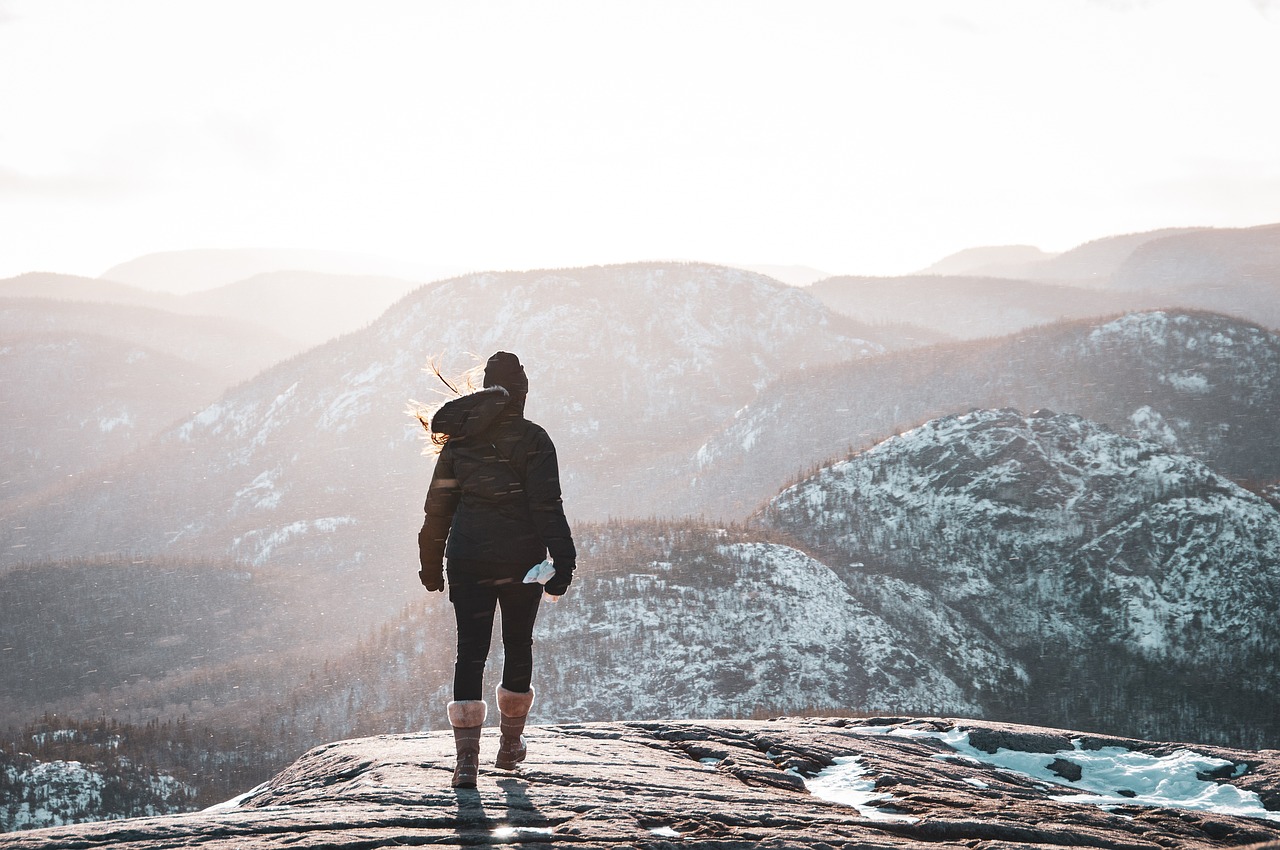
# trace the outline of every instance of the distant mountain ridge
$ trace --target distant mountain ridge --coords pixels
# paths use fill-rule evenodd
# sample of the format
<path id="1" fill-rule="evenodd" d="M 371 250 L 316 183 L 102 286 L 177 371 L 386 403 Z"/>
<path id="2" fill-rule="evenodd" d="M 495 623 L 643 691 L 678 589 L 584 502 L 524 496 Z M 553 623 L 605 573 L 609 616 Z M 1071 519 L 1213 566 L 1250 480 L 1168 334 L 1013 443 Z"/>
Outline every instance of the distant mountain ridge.
<path id="1" fill-rule="evenodd" d="M 1105 287 L 1115 273 L 1135 250 L 1144 244 L 1156 240 L 1209 230 L 1205 228 L 1190 227 L 1186 228 L 1167 228 L 1142 232 L 1107 236 L 1086 242 L 1060 253 L 1046 253 L 1033 246 L 1007 246 L 971 248 L 953 254 L 918 273 L 924 275 L 985 276 L 1048 282 L 1064 282 L 1093 287 Z"/>
<path id="2" fill-rule="evenodd" d="M 367 325 L 383 313 L 387 307 L 420 284 L 396 278 L 364 275 L 341 275 L 308 271 L 279 271 L 261 273 L 209 289 L 180 295 L 145 289 L 112 281 L 51 274 L 26 274 L 0 282 L 0 305 L 13 298 L 36 298 L 64 302 L 89 302 L 128 305 L 166 311 L 173 314 L 229 320 L 260 328 L 265 337 L 279 336 L 291 340 L 290 354 Z M 157 323 L 156 332 L 163 333 L 163 328 Z"/>
<path id="3" fill-rule="evenodd" d="M 1024 269 L 1051 259 L 1057 255 L 1048 253 L 1037 247 L 1029 245 L 1001 245 L 969 248 L 956 252 L 909 276 L 914 277 L 920 276 L 1021 277 Z"/>
<path id="4" fill-rule="evenodd" d="M 891 434 L 970 407 L 1046 408 L 1082 415 L 1127 433 L 1148 437 L 1205 460 L 1214 469 L 1237 480 L 1273 481 L 1280 475 L 1280 334 L 1212 313 L 1156 312 L 1131 314 L 1111 321 L 1062 323 L 1004 338 L 892 353 L 872 361 L 844 364 L 783 376 L 736 415 L 734 421 L 697 450 L 698 471 L 682 504 L 702 504 L 709 515 L 731 517 L 752 511 L 805 467 L 824 463 L 842 452 L 863 449 Z"/>
<path id="5" fill-rule="evenodd" d="M 8 340 L 32 334 L 89 334 L 143 347 L 183 359 L 218 377 L 222 383 L 214 391 L 215 396 L 227 387 L 252 377 L 264 368 L 295 353 L 296 344 L 257 325 L 222 316 L 176 314 L 165 309 L 147 305 L 24 297 L 0 297 L 0 330 Z"/>
<path id="6" fill-rule="evenodd" d="M 1158 309 L 1205 309 L 1280 329 L 1280 223 L 1241 228 L 1173 228 L 1107 237 L 1088 242 L 1056 256 L 1024 263 L 992 263 L 986 261 L 1007 249 L 978 249 L 953 255 L 930 269 L 944 269 L 949 276 L 989 276 L 1021 281 L 1027 298 L 1035 283 L 1065 285 L 1080 290 L 1082 299 L 1097 300 L 1102 292 L 1116 299 L 1117 310 Z"/>
<path id="7" fill-rule="evenodd" d="M 1161 240 L 1177 240 L 1187 235 L 1203 232 L 1206 228 L 1191 227 L 1187 228 L 1167 228 L 1138 233 L 1115 235 L 1089 241 L 1027 268 L 1024 275 L 1034 280 L 1071 282 L 1094 287 L 1109 288 L 1113 277 L 1135 251 L 1141 250 L 1144 245 Z"/>
<path id="8" fill-rule="evenodd" d="M 210 290 L 263 274 L 291 271 L 331 275 L 400 278 L 421 283 L 455 276 L 464 270 L 454 267 L 428 265 L 342 251 L 262 248 L 240 249 L 191 249 L 150 253 L 113 266 L 100 275 L 100 279 L 128 284 L 148 290 L 186 294 Z"/>
<path id="9" fill-rule="evenodd" d="M 85 301 L 132 305 L 160 309 L 171 309 L 178 298 L 172 294 L 149 291 L 127 284 L 79 276 L 40 272 L 34 272 L 20 275 L 0 281 L 0 298 L 36 298 L 63 301 Z"/>
<path id="10" fill-rule="evenodd" d="M 883 347 L 858 334 L 863 328 L 833 313 L 802 291 L 752 273 L 695 264 L 643 264 L 585 269 L 469 276 L 426 286 L 407 297 L 372 325 L 277 365 L 176 427 L 112 473 L 110 485 L 47 493 L 44 501 L 16 506 L 5 515 L 23 528 L 7 531 L 6 557 L 59 558 L 89 552 L 196 552 L 262 566 L 309 562 L 332 582 L 355 570 L 378 577 L 357 603 L 382 611 L 401 591 L 385 584 L 415 558 L 414 541 L 432 461 L 421 457 L 422 427 L 404 412 L 410 397 L 431 400 L 442 386 L 422 369 L 430 355 L 450 352 L 446 373 L 475 364 L 460 353 L 516 350 L 527 364 L 531 382 L 528 415 L 549 429 L 564 459 L 561 471 L 570 515 L 584 519 L 662 510 L 666 493 L 682 487 L 662 471 L 681 473 L 708 430 L 731 418 L 769 380 L 796 364 L 824 364 L 877 354 Z"/>
<path id="11" fill-rule="evenodd" d="M 1069 414 L 982 410 L 938 419 L 807 477 L 781 493 L 749 524 L 723 528 L 697 521 L 644 520 L 578 526 L 580 571 L 566 600 L 539 614 L 539 716 L 550 722 L 831 709 L 1017 717 L 1038 724 L 1075 719 L 1082 727 L 1121 735 L 1143 728 L 1163 737 L 1263 747 L 1280 735 L 1280 633 L 1274 607 L 1280 588 L 1280 511 L 1190 458 Z M 148 650 L 148 632 L 106 670 L 90 670 L 107 689 L 100 698 L 132 722 L 173 705 L 221 728 L 252 728 L 264 754 L 325 739 L 399 728 L 444 728 L 441 706 L 449 699 L 451 622 L 446 598 L 422 592 L 410 563 L 400 564 L 393 593 L 404 605 L 399 615 L 369 620 L 354 641 L 332 614 L 356 618 L 366 606 L 358 597 L 380 579 L 373 569 L 345 572 L 336 583 L 310 561 L 298 567 L 211 571 L 205 578 L 219 595 L 250 596 L 255 603 L 226 615 L 227 630 L 185 621 L 169 610 L 206 610 L 217 603 L 195 600 L 180 568 L 158 632 L 189 643 Z M 10 572 L 4 589 L 25 581 L 53 623 L 86 600 L 58 592 L 90 579 L 102 598 L 155 594 L 138 579 L 160 564 Z M 110 612 L 102 613 L 35 654 L 89 658 Z M 144 659 L 169 673 L 111 687 L 114 665 L 132 669 Z M 46 637 L 20 629 L 3 637 L 23 659 Z M 274 659 L 261 653 L 287 628 L 312 638 L 278 646 Z M 216 651 L 220 666 L 187 670 L 184 656 Z M 240 658 L 227 655 L 228 644 L 245 642 Z"/>
<path id="12" fill-rule="evenodd" d="M 0 503 L 30 496 L 44 488 L 77 479 L 126 455 L 154 437 L 161 429 L 197 410 L 218 394 L 222 380 L 206 368 L 163 352 L 88 333 L 68 334 L 30 333 L 17 338 L 9 337 L 0 349 L 0 385 L 6 388 L 0 408 L 8 414 L 0 439 L 0 465 L 4 469 L 0 487 Z"/>
<path id="13" fill-rule="evenodd" d="M 110 465 L 150 441 L 165 428 L 206 406 L 230 387 L 293 352 L 294 345 L 261 329 L 224 318 L 180 315 L 137 305 L 9 297 L 0 299 L 0 384 L 6 388 L 3 404 L 8 424 L 0 438 L 0 455 L 6 472 L 0 479 L 0 501 L 29 495 L 45 487 Z"/>
<path id="14" fill-rule="evenodd" d="M 833 310 L 868 324 L 909 322 L 927 332 L 933 331 L 934 339 L 924 338 L 921 344 L 952 339 L 972 339 L 1005 335 L 1016 330 L 1067 320 L 1118 314 L 1145 305 L 1145 299 L 1060 284 L 991 277 L 921 275 L 891 278 L 833 277 L 814 283 L 808 290 Z"/>
<path id="15" fill-rule="evenodd" d="M 267 325 L 274 331 L 309 346 L 318 344 L 371 323 L 407 293 L 420 285 L 395 278 L 365 275 L 342 275 L 303 271 L 280 271 L 264 273 L 182 297 L 178 306 L 181 311 L 232 317 Z"/>

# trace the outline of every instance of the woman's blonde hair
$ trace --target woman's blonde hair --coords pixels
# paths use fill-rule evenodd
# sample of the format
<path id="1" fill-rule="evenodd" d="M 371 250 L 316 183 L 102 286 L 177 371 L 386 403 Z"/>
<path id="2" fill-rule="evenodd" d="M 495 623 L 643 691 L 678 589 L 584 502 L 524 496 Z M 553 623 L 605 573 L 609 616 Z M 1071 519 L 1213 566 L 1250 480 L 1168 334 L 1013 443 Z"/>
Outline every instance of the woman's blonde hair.
<path id="1" fill-rule="evenodd" d="M 415 417 L 422 425 L 426 432 L 424 438 L 427 442 L 422 453 L 426 455 L 438 455 L 448 441 L 449 435 L 431 430 L 431 418 L 443 405 L 455 398 L 482 388 L 485 361 L 472 353 L 471 357 L 477 361 L 476 365 L 464 371 L 451 380 L 445 377 L 440 365 L 441 357 L 431 357 L 422 370 L 434 375 L 449 391 L 432 388 L 432 392 L 445 396 L 442 400 L 427 404 L 414 400 L 409 400 L 408 415 Z"/>

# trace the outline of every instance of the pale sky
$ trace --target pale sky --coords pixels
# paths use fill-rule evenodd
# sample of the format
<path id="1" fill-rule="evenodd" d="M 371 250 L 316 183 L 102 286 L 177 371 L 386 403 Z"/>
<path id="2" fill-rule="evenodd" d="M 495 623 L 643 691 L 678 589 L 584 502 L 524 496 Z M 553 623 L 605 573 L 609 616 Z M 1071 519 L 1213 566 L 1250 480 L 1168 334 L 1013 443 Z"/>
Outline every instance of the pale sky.
<path id="1" fill-rule="evenodd" d="M 1100 236 L 1176 225 L 1246 226 L 1280 221 L 1280 0 L 778 0 L 587 0 L 563 2 L 434 2 L 419 0 L 0 0 L 0 277 L 36 270 L 92 275 L 143 253 L 190 248 L 324 248 L 466 268 L 537 268 L 661 259 L 812 266 L 834 274 L 907 274 L 963 247 L 1029 243 L 1054 252 Z"/>

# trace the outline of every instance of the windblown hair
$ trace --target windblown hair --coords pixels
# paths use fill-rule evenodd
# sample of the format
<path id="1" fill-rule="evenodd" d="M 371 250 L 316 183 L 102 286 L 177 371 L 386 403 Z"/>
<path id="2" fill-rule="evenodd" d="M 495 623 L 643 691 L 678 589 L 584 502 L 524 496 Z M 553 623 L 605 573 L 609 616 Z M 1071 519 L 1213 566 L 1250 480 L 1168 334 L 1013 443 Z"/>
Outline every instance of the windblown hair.
<path id="1" fill-rule="evenodd" d="M 427 404 L 414 400 L 409 400 L 407 414 L 416 418 L 422 425 L 426 432 L 424 439 L 428 442 L 423 451 L 423 455 L 438 455 L 449 439 L 449 435 L 431 430 L 431 422 L 435 413 L 447 402 L 482 387 L 485 362 L 477 356 L 472 355 L 479 363 L 450 380 L 443 374 L 438 357 L 430 358 L 423 371 L 433 374 L 448 390 L 435 389 L 431 391 L 446 397 L 434 403 Z"/>

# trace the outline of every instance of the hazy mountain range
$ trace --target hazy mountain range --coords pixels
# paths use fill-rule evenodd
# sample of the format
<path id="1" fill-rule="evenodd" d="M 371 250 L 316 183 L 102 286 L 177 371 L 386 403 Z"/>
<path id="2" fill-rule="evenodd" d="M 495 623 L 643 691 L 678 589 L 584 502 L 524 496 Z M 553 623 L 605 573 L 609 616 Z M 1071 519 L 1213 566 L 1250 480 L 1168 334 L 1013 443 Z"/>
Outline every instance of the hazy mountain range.
<path id="1" fill-rule="evenodd" d="M 364 578 L 352 601 L 385 612 L 402 591 L 381 588 L 416 558 L 413 541 L 431 463 L 419 455 L 424 431 L 405 411 L 410 398 L 433 399 L 445 387 L 422 369 L 430 353 L 454 352 L 453 370 L 475 363 L 456 354 L 506 348 L 523 353 L 531 377 L 529 415 L 549 427 L 565 460 L 562 477 L 573 516 L 580 519 L 667 512 L 664 493 L 681 491 L 696 447 L 773 378 L 798 364 L 823 364 L 882 352 L 855 322 L 833 314 L 805 292 L 748 272 L 687 263 L 475 276 L 420 288 L 373 325 L 274 366 L 164 433 L 111 471 L 109 486 L 69 480 L 40 497 L 5 506 L 7 558 L 73 557 L 85 552 L 206 553 L 258 566 L 307 564 L 307 571 L 334 578 L 358 570 Z"/>
<path id="2" fill-rule="evenodd" d="M 1073 727 L 1264 748 L 1280 734 L 1280 638 L 1274 602 L 1280 592 L 1280 512 L 1195 460 L 1072 415 L 984 410 L 928 422 L 848 461 L 823 468 L 779 494 L 760 516 L 733 528 L 688 521 L 616 521 L 577 529 L 583 568 L 568 596 L 540 615 L 537 677 L 539 722 L 859 710 L 1017 717 L 1028 723 L 1073 721 Z M 329 586 L 327 604 L 307 605 L 306 585 L 324 586 L 324 576 L 193 563 L 119 561 L 11 569 L 0 577 L 5 714 L 16 719 L 56 707 L 64 718 L 100 711 L 125 724 L 181 713 L 191 724 L 218 730 L 218 758 L 243 758 L 235 741 L 247 741 L 261 771 L 268 774 L 310 745 L 353 735 L 446 726 L 442 707 L 449 697 L 451 620 L 444 596 L 423 594 L 409 569 L 401 588 L 407 606 L 354 641 L 327 644 L 319 636 L 349 611 L 358 573 Z M 196 787 L 218 787 L 218 779 L 197 773 Z"/>
<path id="3" fill-rule="evenodd" d="M 1170 229 L 1109 237 L 1086 243 L 1062 254 L 1034 257 L 1035 249 L 1016 246 L 965 251 L 939 262 L 922 274 L 934 276 L 932 288 L 918 278 L 909 278 L 912 288 L 900 315 L 895 316 L 892 305 L 877 297 L 876 285 L 883 279 L 853 279 L 818 283 L 833 307 L 863 320 L 872 320 L 866 310 L 888 313 L 889 320 L 917 322 L 965 337 L 974 336 L 993 307 L 988 300 L 971 304 L 946 296 L 948 277 L 984 277 L 1097 290 L 1093 296 L 1082 295 L 1074 307 L 1059 289 L 1042 289 L 1046 302 L 1037 312 L 1049 320 L 1094 314 L 1079 311 L 1084 303 L 1104 307 L 1110 302 L 1110 312 L 1178 307 L 1205 309 L 1253 321 L 1274 329 L 1280 328 L 1280 224 L 1236 229 L 1192 228 Z M 935 305 L 925 307 L 942 326 L 928 324 L 911 307 L 920 308 L 920 296 L 940 296 L 957 313 L 940 315 Z M 1009 288 L 1011 303 L 1001 305 L 1008 310 L 1016 305 L 1027 310 L 1027 291 L 1017 286 Z M 864 309 L 847 290 L 866 287 L 871 291 L 872 303 Z M 963 286 L 984 288 L 970 281 Z"/>
<path id="4" fill-rule="evenodd" d="M 0 299 L 0 387 L 4 387 L 0 406 L 6 425 L 0 438 L 0 501 L 25 495 L 68 478 L 102 468 L 149 443 L 163 428 L 186 418 L 215 400 L 230 386 L 247 379 L 291 352 L 295 345 L 260 328 L 223 318 L 177 315 L 150 307 L 13 297 Z"/>
<path id="5" fill-rule="evenodd" d="M 1149 439 L 1198 457 L 1233 479 L 1258 483 L 1280 480 L 1280 335 L 1251 324 L 1212 313 L 1140 312 L 1112 320 L 1061 323 L 1027 330 L 1007 337 L 897 352 L 866 361 L 789 374 L 767 387 L 724 428 L 699 449 L 687 501 L 714 515 L 731 517 L 750 512 L 796 474 L 841 452 L 863 449 L 888 436 L 936 417 L 975 407 L 1013 407 L 1028 411 L 1042 407 L 1084 415 L 1120 431 Z"/>
<path id="6" fill-rule="evenodd" d="M 430 401 L 442 387 L 421 368 L 431 354 L 450 352 L 447 370 L 472 364 L 457 354 L 505 348 L 523 353 L 532 379 L 529 414 L 549 428 L 562 452 L 567 505 L 574 519 L 700 515 L 732 521 L 745 518 L 802 471 L 936 417 L 975 407 L 1049 408 L 1074 413 L 1202 458 L 1225 475 L 1261 486 L 1280 478 L 1276 379 L 1280 342 L 1266 329 L 1207 313 L 1149 312 L 1118 320 L 1039 326 L 1008 338 L 894 351 L 898 328 L 856 323 L 828 309 L 809 293 L 752 273 L 696 264 L 642 264 L 589 269 L 475 275 L 424 286 L 400 301 L 375 323 L 273 366 L 202 409 L 168 421 L 158 414 L 116 412 L 116 419 L 163 423 L 133 454 L 107 466 L 62 464 L 43 493 L 15 487 L 0 508 L 6 525 L 3 557 L 7 563 L 119 552 L 227 558 L 261 569 L 301 565 L 332 582 L 357 570 L 364 577 L 353 601 L 361 612 L 393 611 L 403 565 L 413 563 L 413 535 L 431 462 L 417 455 L 422 429 L 403 412 L 410 397 Z M 62 436 L 29 429 L 35 448 L 12 444 L 11 457 L 51 457 Z M 102 432 L 101 416 L 80 429 Z M 32 417 L 48 408 L 34 397 Z"/>
<path id="7" fill-rule="evenodd" d="M 442 725 L 452 627 L 446 600 L 418 588 L 414 542 L 431 465 L 408 401 L 434 402 L 445 387 L 422 367 L 435 355 L 450 375 L 499 348 L 519 352 L 531 375 L 528 413 L 554 436 L 583 564 L 571 596 L 540 619 L 545 720 L 724 715 L 814 707 L 950 712 L 1259 746 L 1276 744 L 1280 514 L 1262 496 L 1280 483 L 1280 228 L 1192 229 L 1103 239 L 1053 258 L 1000 249 L 948 259 L 953 276 L 829 280 L 794 288 L 755 272 L 687 262 L 467 275 L 417 286 L 390 280 L 379 297 L 374 278 L 273 270 L 193 295 L 167 295 L 100 280 L 33 274 L 0 282 L 0 377 L 7 428 L 0 505 L 0 720 L 19 725 L 47 710 L 69 719 L 107 713 L 131 722 L 185 715 L 254 743 L 255 770 L 275 770 L 304 746 L 347 735 Z M 286 325 L 308 311 L 346 311 L 333 338 L 312 347 L 284 340 Z M 990 265 L 1018 258 L 1024 279 L 997 279 Z M 352 305 L 391 297 L 400 298 L 367 320 Z"/>
<path id="8" fill-rule="evenodd" d="M 460 268 L 400 261 L 371 255 L 334 251 L 260 248 L 256 249 L 204 249 L 169 251 L 148 254 L 113 266 L 100 275 L 100 280 L 117 282 L 148 290 L 186 294 L 205 292 L 266 274 L 286 271 L 296 273 L 335 276 L 386 278 L 424 282 L 455 276 L 466 270 Z"/>
<path id="9" fill-rule="evenodd" d="M 217 317 L 252 326 L 265 337 L 277 337 L 286 341 L 292 354 L 362 326 L 377 318 L 386 308 L 420 283 L 385 277 L 362 275 L 337 275 L 306 271 L 267 272 L 210 289 L 181 295 L 102 280 L 44 273 L 26 274 L 0 282 L 0 304 L 9 298 L 34 298 L 147 307 L 185 316 Z"/>

